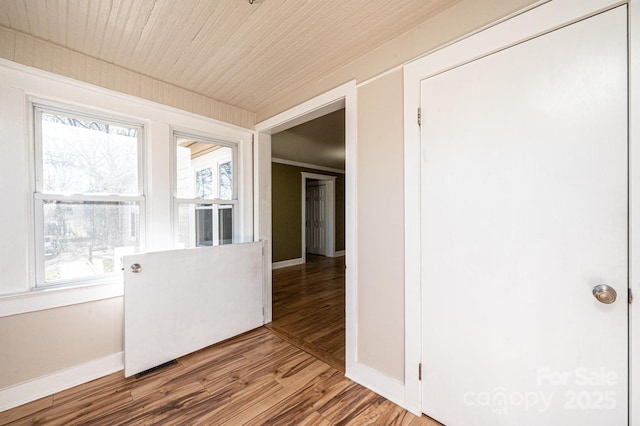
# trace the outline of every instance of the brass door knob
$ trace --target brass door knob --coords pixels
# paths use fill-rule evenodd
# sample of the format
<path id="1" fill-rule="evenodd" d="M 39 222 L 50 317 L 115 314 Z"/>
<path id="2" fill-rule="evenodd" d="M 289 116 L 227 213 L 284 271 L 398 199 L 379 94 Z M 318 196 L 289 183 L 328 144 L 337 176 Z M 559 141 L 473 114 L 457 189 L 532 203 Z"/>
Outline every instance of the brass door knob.
<path id="1" fill-rule="evenodd" d="M 611 287 L 605 284 L 601 284 L 594 287 L 592 292 L 595 298 L 600 302 L 604 304 L 611 304 L 615 302 L 617 298 L 617 294 L 615 290 Z"/>

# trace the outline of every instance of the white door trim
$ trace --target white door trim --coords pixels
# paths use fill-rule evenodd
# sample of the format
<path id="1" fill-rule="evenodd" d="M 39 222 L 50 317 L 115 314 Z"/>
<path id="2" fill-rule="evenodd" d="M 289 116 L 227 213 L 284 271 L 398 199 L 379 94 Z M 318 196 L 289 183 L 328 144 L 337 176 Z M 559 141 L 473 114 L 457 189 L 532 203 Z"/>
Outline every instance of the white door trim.
<path id="1" fill-rule="evenodd" d="M 326 243 L 325 250 L 325 256 L 330 257 L 335 257 L 335 185 L 336 177 L 334 176 L 319 174 L 315 173 L 301 172 L 301 186 L 302 190 L 301 203 L 302 222 L 301 237 L 301 253 L 302 263 L 306 263 L 306 200 L 307 180 L 310 179 L 324 181 L 327 187 L 326 195 L 326 219 L 325 238 Z"/>
<path id="2" fill-rule="evenodd" d="M 357 113 L 356 82 L 353 80 L 264 121 L 257 124 L 255 129 L 256 141 L 254 148 L 255 158 L 254 176 L 256 180 L 254 194 L 255 217 L 254 228 L 255 239 L 267 240 L 265 258 L 265 289 L 264 294 L 265 322 L 272 321 L 272 282 L 271 277 L 272 265 L 271 194 L 271 134 L 279 132 L 335 111 L 345 107 L 345 147 L 346 151 L 345 184 L 345 212 L 346 230 L 345 237 L 347 270 L 346 271 L 346 376 L 355 370 L 357 347 L 356 335 L 357 331 L 356 314 L 357 271 L 356 266 L 357 253 L 356 240 L 357 231 L 356 214 L 356 175 Z"/>
<path id="3" fill-rule="evenodd" d="M 421 414 L 421 388 L 417 372 L 421 357 L 421 317 L 420 294 L 421 290 L 420 193 L 420 169 L 421 165 L 420 130 L 417 121 L 417 112 L 420 105 L 420 82 L 424 79 L 487 55 L 525 41 L 544 33 L 627 2 L 608 0 L 556 0 L 541 5 L 491 27 L 408 64 L 404 69 L 404 104 L 405 115 L 404 124 L 405 144 L 404 149 L 405 171 L 405 359 L 405 408 L 416 414 Z M 640 223 L 640 185 L 633 185 L 633 181 L 640 178 L 640 130 L 636 130 L 640 125 L 640 119 L 630 112 L 630 172 L 631 178 L 630 195 L 631 223 Z M 638 0 L 630 0 L 630 41 L 631 63 L 630 77 L 631 85 L 630 105 L 631 111 L 640 110 L 640 92 L 631 76 L 640 73 L 640 59 L 633 54 L 640 53 L 640 29 L 636 23 L 640 18 Z M 633 380 L 635 357 L 631 357 L 630 376 L 631 401 L 640 404 L 640 380 Z M 630 261 L 630 284 L 640 292 L 640 264 Z M 640 250 L 640 232 L 630 225 L 630 246 L 632 254 Z M 631 328 L 631 351 L 640 350 L 640 332 Z M 630 424 L 640 426 L 640 417 L 632 415 Z M 631 304 L 631 315 L 640 308 Z M 635 361 L 636 366 L 640 369 L 640 361 Z"/>
<path id="4" fill-rule="evenodd" d="M 640 220 L 640 78 L 636 77 L 640 75 L 640 1 L 634 0 L 629 3 L 628 15 L 629 20 L 628 32 L 629 36 L 629 210 L 629 287 L 636 297 L 640 297 L 640 266 L 637 256 L 640 251 Z M 640 327 L 632 326 L 640 317 L 640 305 L 637 301 L 630 305 L 629 318 L 629 349 L 630 353 L 629 364 L 630 373 L 629 382 L 630 396 L 629 405 L 630 409 L 629 425 L 634 426 L 640 426 L 640 373 L 640 361 L 637 356 L 640 351 Z"/>

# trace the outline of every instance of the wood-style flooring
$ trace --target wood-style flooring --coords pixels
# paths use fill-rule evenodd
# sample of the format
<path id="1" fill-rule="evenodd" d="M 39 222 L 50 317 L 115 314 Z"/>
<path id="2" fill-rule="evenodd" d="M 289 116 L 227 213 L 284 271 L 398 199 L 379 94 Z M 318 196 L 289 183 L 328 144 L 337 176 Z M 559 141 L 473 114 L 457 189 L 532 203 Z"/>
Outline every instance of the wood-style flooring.
<path id="1" fill-rule="evenodd" d="M 307 255 L 307 263 L 295 266 L 274 270 L 272 282 L 273 292 L 273 321 L 266 326 L 279 336 L 303 350 L 311 354 L 342 372 L 345 371 L 345 257 L 330 258 L 321 256 Z"/>
<path id="2" fill-rule="evenodd" d="M 424 425 L 437 426 L 436 422 L 425 417 L 417 417 L 345 377 L 341 372 L 279 338 L 264 327 L 178 359 L 176 365 L 170 366 L 138 379 L 133 377 L 125 379 L 122 372 L 113 374 L 13 409 L 0 413 L 0 425 L 260 425 Z"/>

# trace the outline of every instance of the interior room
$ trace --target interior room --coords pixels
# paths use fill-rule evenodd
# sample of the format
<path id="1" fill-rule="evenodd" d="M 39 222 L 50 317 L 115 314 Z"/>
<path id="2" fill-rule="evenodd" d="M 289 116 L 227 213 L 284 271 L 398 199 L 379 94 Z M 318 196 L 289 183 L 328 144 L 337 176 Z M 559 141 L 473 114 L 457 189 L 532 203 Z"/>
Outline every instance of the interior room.
<path id="1" fill-rule="evenodd" d="M 227 424 L 588 425 L 640 425 L 639 329 L 634 294 L 639 289 L 640 211 L 640 0 L 372 0 L 301 2 L 281 0 L 3 0 L 0 4 L 0 264 L 0 424 Z"/>
<path id="2" fill-rule="evenodd" d="M 313 355 L 344 373 L 345 367 L 345 139 L 345 110 L 340 109 L 334 112 L 272 135 L 272 184 L 273 304 L 274 308 L 272 320 L 267 327 L 289 342 Z"/>

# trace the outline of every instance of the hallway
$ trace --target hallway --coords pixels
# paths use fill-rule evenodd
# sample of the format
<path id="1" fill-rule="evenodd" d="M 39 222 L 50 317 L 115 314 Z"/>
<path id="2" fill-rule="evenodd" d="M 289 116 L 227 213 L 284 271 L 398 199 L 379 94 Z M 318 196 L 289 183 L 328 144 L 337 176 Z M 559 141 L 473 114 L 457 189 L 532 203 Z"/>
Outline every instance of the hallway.
<path id="1" fill-rule="evenodd" d="M 273 321 L 265 326 L 277 335 L 342 372 L 345 372 L 345 257 L 329 258 L 321 256 L 307 255 L 307 263 L 300 265 L 279 269 L 273 271 Z"/>

